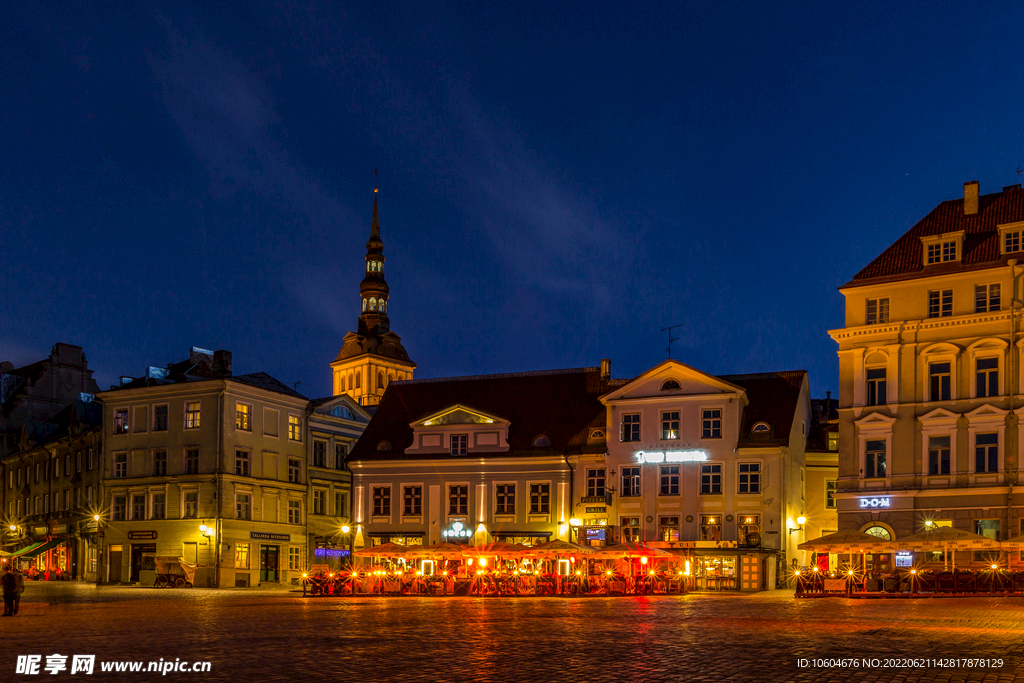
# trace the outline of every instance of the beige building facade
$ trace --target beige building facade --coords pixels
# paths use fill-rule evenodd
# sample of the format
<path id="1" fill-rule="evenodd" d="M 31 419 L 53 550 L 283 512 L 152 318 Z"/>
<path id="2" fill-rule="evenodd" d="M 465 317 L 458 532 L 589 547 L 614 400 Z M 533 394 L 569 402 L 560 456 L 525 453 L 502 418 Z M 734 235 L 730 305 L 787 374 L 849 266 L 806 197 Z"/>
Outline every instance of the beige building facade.
<path id="1" fill-rule="evenodd" d="M 943 202 L 841 289 L 846 299 L 846 327 L 829 332 L 839 346 L 840 382 L 840 451 L 838 499 L 840 529 L 859 529 L 894 541 L 933 525 L 949 525 L 1002 541 L 1022 533 L 1024 497 L 1018 489 L 1020 466 L 1019 414 L 1022 408 L 1020 297 L 1024 230 L 1024 194 L 1017 185 L 982 197 L 976 181 L 964 185 L 964 198 Z M 992 558 L 961 551 L 955 558 L 958 564 L 984 564 Z M 872 571 L 893 567 L 893 557 L 878 557 Z M 920 556 L 916 562 L 941 560 Z"/>
<path id="2" fill-rule="evenodd" d="M 298 577 L 308 564 L 306 527 L 308 474 L 306 463 L 306 398 L 262 372 L 233 377 L 230 372 L 230 353 L 193 349 L 188 360 L 164 369 L 151 368 L 149 375 L 98 395 L 104 406 L 105 435 L 102 462 L 105 484 L 102 530 L 104 534 L 100 575 L 102 582 L 153 584 L 156 556 L 180 557 L 198 565 L 195 585 L 222 587 L 285 585 Z"/>

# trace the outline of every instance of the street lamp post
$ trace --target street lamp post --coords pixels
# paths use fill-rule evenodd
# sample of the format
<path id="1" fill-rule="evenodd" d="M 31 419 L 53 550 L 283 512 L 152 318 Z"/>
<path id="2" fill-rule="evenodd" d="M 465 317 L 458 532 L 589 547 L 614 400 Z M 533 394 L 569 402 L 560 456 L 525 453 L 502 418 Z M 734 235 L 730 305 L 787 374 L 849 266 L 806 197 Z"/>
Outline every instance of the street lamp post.
<path id="1" fill-rule="evenodd" d="M 105 566 L 103 548 L 105 535 L 102 526 L 102 520 L 100 514 L 94 514 L 93 519 L 97 526 L 97 530 L 96 533 L 99 539 L 98 559 L 97 561 L 96 582 L 97 586 L 101 585 L 103 577 L 103 570 Z"/>

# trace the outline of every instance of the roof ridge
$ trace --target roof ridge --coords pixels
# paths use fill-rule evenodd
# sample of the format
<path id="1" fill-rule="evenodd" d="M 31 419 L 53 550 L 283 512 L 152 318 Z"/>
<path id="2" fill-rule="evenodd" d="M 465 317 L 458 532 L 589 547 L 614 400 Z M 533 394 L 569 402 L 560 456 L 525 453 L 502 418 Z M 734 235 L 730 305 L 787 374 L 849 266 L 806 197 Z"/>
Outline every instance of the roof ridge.
<path id="1" fill-rule="evenodd" d="M 389 384 L 397 384 L 406 385 L 442 382 L 465 381 L 488 379 L 503 379 L 542 376 L 573 374 L 581 374 L 591 371 L 600 372 L 600 367 L 587 367 L 508 373 L 501 373 L 481 375 L 412 379 L 408 380 L 394 380 Z"/>
<path id="2" fill-rule="evenodd" d="M 805 369 L 798 369 L 794 370 L 768 371 L 763 372 L 723 375 L 716 376 L 721 379 L 731 378 L 767 379 L 768 378 L 777 377 L 781 375 L 793 375 L 806 374 L 809 372 Z"/>

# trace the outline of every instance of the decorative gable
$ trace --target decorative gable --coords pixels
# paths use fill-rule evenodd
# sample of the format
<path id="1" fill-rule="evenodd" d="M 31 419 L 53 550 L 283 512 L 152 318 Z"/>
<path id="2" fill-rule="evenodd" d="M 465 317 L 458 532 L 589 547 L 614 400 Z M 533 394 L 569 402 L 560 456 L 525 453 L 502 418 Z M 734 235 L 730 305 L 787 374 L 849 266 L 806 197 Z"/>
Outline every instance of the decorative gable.
<path id="1" fill-rule="evenodd" d="M 741 387 L 677 361 L 670 359 L 656 366 L 614 391 L 601 398 L 604 403 L 611 403 L 641 399 L 672 397 L 705 397 L 711 395 L 745 397 L 745 390 Z"/>
<path id="2" fill-rule="evenodd" d="M 455 404 L 411 423 L 410 426 L 413 430 L 413 445 L 405 450 L 409 454 L 445 454 L 454 456 L 478 453 L 506 452 L 510 449 L 507 440 L 509 421 L 497 416 L 459 404 Z"/>

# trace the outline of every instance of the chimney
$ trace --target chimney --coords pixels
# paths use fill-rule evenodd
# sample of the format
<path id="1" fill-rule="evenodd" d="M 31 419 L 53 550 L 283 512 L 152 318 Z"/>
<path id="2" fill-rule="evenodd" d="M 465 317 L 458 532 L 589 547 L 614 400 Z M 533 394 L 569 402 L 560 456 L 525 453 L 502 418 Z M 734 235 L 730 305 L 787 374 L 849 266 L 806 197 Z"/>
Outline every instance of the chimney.
<path id="1" fill-rule="evenodd" d="M 601 359 L 600 366 L 600 378 L 603 380 L 610 380 L 610 359 Z"/>
<path id="2" fill-rule="evenodd" d="M 979 203 L 979 182 L 975 180 L 964 183 L 964 215 L 974 215 L 978 213 Z"/>
<path id="3" fill-rule="evenodd" d="M 217 375 L 225 377 L 230 377 L 232 373 L 232 355 L 230 351 L 224 350 L 216 350 L 213 355 L 213 369 Z"/>

